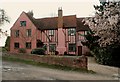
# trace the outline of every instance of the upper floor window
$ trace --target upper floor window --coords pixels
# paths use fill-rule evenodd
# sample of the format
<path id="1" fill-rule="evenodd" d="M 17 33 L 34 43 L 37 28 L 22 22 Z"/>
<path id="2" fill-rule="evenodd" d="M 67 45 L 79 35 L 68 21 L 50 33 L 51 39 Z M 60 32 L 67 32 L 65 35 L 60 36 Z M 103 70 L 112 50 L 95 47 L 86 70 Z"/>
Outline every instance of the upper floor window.
<path id="1" fill-rule="evenodd" d="M 54 30 L 49 30 L 49 36 L 53 36 L 54 34 Z"/>
<path id="2" fill-rule="evenodd" d="M 19 37 L 19 30 L 16 30 L 15 33 L 15 37 Z"/>
<path id="3" fill-rule="evenodd" d="M 27 37 L 30 37 L 31 35 L 31 29 L 27 29 L 27 34 L 26 32 Z"/>
<path id="4" fill-rule="evenodd" d="M 75 28 L 71 28 L 69 29 L 68 30 L 68 36 L 73 36 L 77 33 L 76 32 Z"/>
<path id="5" fill-rule="evenodd" d="M 75 52 L 76 50 L 76 44 L 75 43 L 71 43 L 70 45 L 69 43 L 69 51 L 71 52 Z"/>
<path id="6" fill-rule="evenodd" d="M 26 42 L 26 47 L 27 49 L 31 49 L 31 42 Z"/>
<path id="7" fill-rule="evenodd" d="M 20 21 L 20 26 L 23 27 L 21 26 L 26 26 L 26 21 Z"/>
<path id="8" fill-rule="evenodd" d="M 15 43 L 14 44 L 14 48 L 17 49 L 19 48 L 19 43 L 17 42 Z"/>

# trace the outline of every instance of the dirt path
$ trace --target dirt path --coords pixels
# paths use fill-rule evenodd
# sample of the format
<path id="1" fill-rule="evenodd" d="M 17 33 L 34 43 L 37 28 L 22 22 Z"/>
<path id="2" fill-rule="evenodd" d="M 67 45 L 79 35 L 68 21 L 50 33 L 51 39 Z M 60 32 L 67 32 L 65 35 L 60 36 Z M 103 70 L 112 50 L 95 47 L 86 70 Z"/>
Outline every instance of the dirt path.
<path id="1" fill-rule="evenodd" d="M 117 74 L 118 72 L 118 68 L 111 67 L 99 65 L 92 61 L 95 61 L 91 58 L 89 58 L 89 62 L 90 62 L 88 66 L 89 66 L 89 69 L 98 72 L 95 74 L 81 73 L 70 71 L 64 71 L 52 69 L 40 67 L 32 66 L 33 65 L 28 65 L 21 63 L 11 62 L 3 61 L 2 79 L 5 80 L 116 80 L 119 78 L 114 77 L 113 74 Z"/>

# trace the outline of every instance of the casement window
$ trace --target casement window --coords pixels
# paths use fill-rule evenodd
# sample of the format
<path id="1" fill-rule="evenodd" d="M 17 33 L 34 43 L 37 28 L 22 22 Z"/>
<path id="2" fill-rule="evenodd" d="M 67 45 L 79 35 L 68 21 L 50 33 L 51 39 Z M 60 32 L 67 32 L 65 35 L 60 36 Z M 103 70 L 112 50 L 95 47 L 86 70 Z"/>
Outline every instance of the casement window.
<path id="1" fill-rule="evenodd" d="M 69 52 L 75 52 L 76 50 L 76 44 L 74 43 L 70 43 L 69 46 Z"/>
<path id="2" fill-rule="evenodd" d="M 27 49 L 31 49 L 31 42 L 26 42 L 26 47 Z"/>
<path id="3" fill-rule="evenodd" d="M 15 30 L 15 37 L 19 37 L 19 30 Z"/>
<path id="4" fill-rule="evenodd" d="M 14 44 L 14 48 L 17 49 L 19 48 L 19 43 L 17 42 L 15 43 Z"/>
<path id="5" fill-rule="evenodd" d="M 47 50 L 47 44 L 44 44 L 43 48 L 46 50 Z"/>
<path id="6" fill-rule="evenodd" d="M 75 28 L 71 28 L 69 29 L 68 30 L 68 36 L 74 36 L 76 33 L 76 29 Z"/>
<path id="7" fill-rule="evenodd" d="M 20 26 L 22 27 L 26 26 L 26 21 L 20 21 Z"/>
<path id="8" fill-rule="evenodd" d="M 54 30 L 49 30 L 49 36 L 54 36 Z"/>
<path id="9" fill-rule="evenodd" d="M 56 51 L 56 44 L 50 44 L 49 46 L 49 50 L 50 52 L 55 51 Z"/>
<path id="10" fill-rule="evenodd" d="M 31 35 L 31 29 L 27 29 L 26 33 L 27 37 L 30 37 Z"/>

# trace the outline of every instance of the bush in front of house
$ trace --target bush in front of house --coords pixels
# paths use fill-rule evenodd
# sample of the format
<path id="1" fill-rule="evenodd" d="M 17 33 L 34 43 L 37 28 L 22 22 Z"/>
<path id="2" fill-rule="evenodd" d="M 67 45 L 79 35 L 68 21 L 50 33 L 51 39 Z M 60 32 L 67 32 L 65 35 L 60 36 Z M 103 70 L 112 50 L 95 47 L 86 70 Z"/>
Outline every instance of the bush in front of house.
<path id="1" fill-rule="evenodd" d="M 45 49 L 41 48 L 35 48 L 37 49 L 33 49 L 31 52 L 31 54 L 36 54 L 41 55 L 45 55 Z"/>
<path id="2" fill-rule="evenodd" d="M 24 48 L 19 48 L 18 52 L 21 53 L 26 53 L 26 49 Z"/>
<path id="3" fill-rule="evenodd" d="M 6 47 L 2 47 L 2 52 L 7 52 L 7 48 Z"/>

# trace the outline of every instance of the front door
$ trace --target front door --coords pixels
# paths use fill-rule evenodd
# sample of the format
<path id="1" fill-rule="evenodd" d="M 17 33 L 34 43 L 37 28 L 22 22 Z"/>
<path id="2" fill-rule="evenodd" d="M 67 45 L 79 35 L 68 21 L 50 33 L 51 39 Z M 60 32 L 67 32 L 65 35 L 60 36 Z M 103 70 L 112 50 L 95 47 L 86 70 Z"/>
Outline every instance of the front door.
<path id="1" fill-rule="evenodd" d="M 82 54 L 82 46 L 78 46 L 78 55 L 81 56 Z"/>

